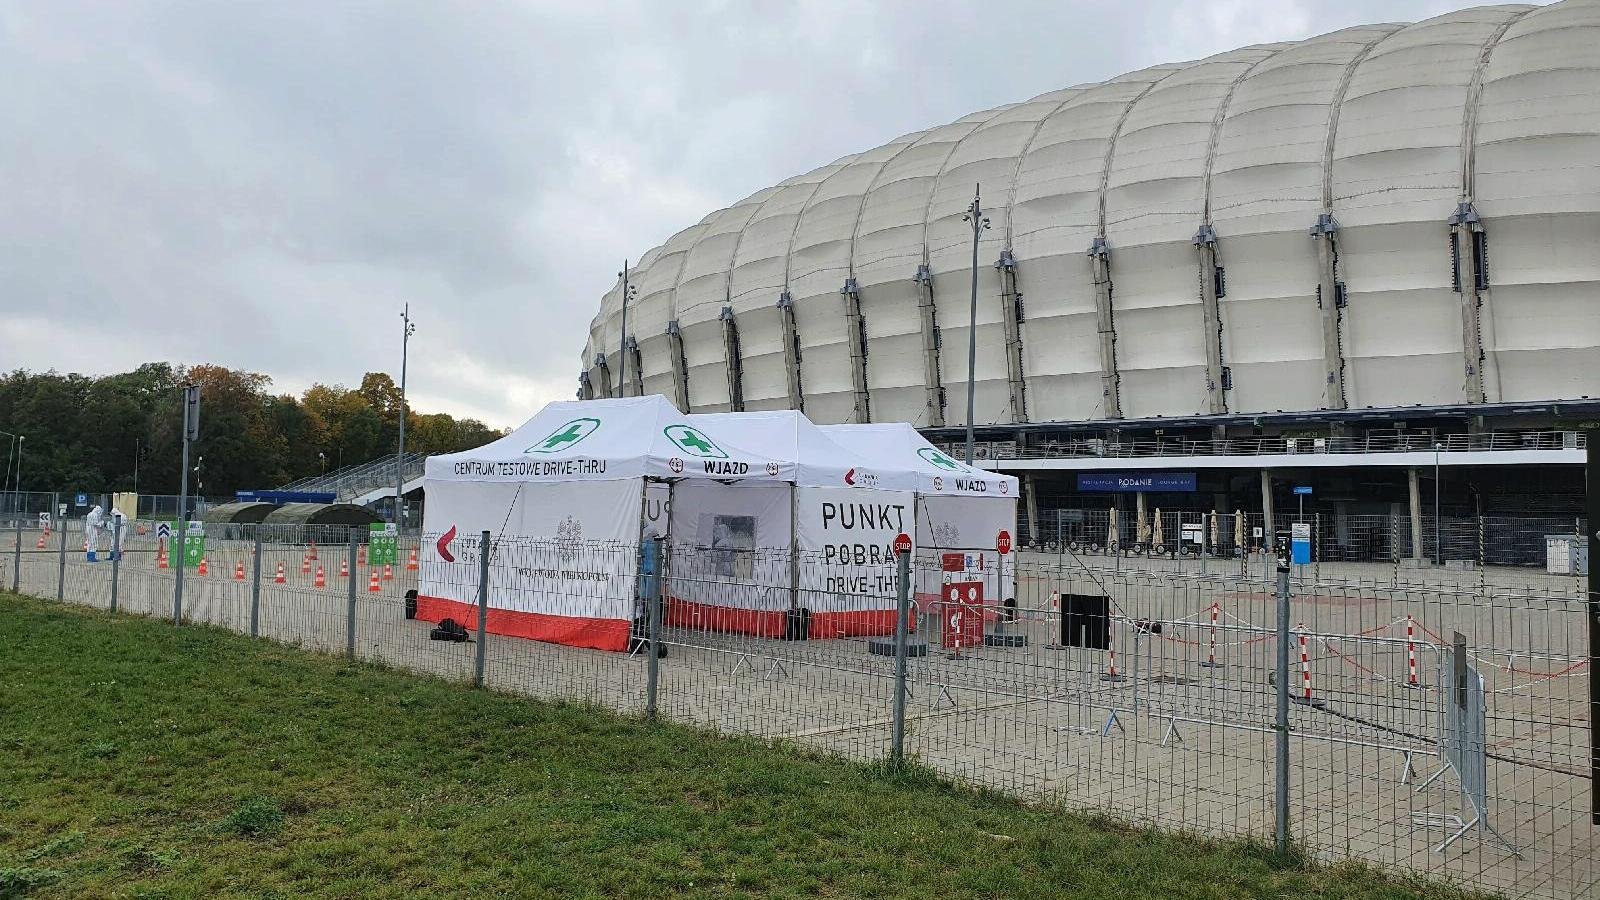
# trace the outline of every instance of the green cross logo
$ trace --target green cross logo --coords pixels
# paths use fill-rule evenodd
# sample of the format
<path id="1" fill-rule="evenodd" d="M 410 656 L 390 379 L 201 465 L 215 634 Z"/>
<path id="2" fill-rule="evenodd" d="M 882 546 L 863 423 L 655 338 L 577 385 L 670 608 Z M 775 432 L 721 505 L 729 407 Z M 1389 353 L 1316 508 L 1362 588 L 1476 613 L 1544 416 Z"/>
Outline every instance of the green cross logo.
<path id="1" fill-rule="evenodd" d="M 693 427 L 686 425 L 672 425 L 665 428 L 663 432 L 670 441 L 686 454 L 699 457 L 727 459 L 728 455 L 715 442 Z"/>
<path id="2" fill-rule="evenodd" d="M 959 471 L 961 466 L 944 454 L 932 447 L 925 447 L 918 450 L 919 455 L 929 463 L 949 471 Z"/>
<path id="3" fill-rule="evenodd" d="M 528 447 L 523 453 L 554 453 L 563 451 L 578 443 L 601 427 L 599 419 L 585 417 L 572 420 L 558 428 L 544 439 Z"/>

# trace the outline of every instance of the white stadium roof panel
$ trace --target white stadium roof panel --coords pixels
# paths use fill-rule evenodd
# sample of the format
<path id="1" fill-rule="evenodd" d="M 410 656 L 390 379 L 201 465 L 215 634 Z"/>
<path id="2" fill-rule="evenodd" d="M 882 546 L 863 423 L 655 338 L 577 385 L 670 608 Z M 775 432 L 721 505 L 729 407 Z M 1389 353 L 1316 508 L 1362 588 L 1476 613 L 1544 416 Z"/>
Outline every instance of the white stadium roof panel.
<path id="1" fill-rule="evenodd" d="M 962 219 L 978 183 L 992 227 L 980 236 L 976 422 L 985 423 L 1551 400 L 1600 394 L 1600 170 L 1600 2 L 1569 0 L 1544 7 L 1500 6 L 1463 10 L 1411 25 L 1379 24 L 1132 72 L 1102 83 L 1071 86 L 895 139 L 765 189 L 681 232 L 634 264 L 627 330 L 637 339 L 645 390 L 679 398 L 693 411 L 801 406 L 816 421 L 903 420 L 925 426 L 964 423 L 972 230 Z M 581 363 L 595 385 L 598 355 L 614 358 L 621 343 L 621 282 L 603 296 Z"/>

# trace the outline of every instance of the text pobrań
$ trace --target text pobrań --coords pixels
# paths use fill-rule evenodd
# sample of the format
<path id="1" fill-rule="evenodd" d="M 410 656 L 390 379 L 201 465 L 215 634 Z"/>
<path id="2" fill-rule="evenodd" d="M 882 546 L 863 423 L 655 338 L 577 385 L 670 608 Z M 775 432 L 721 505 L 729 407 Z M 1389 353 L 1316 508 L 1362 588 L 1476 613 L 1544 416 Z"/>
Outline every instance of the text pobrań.
<path id="1" fill-rule="evenodd" d="M 906 530 L 906 506 L 902 504 L 823 501 L 819 506 L 825 542 L 822 548 L 824 565 L 839 567 L 863 567 L 858 571 L 831 572 L 825 579 L 825 590 L 830 593 L 859 594 L 882 596 L 893 592 L 895 556 L 892 545 L 895 536 Z"/>

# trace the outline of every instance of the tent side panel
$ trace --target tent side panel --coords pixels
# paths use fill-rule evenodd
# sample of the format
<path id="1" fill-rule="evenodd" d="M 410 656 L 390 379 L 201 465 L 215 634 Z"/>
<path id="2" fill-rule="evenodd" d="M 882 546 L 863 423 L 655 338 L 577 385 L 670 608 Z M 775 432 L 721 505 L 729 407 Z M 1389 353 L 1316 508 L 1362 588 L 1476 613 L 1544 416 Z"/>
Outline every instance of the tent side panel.
<path id="1" fill-rule="evenodd" d="M 896 607 L 896 567 L 891 544 L 898 533 L 913 534 L 915 497 L 914 492 L 825 487 L 797 489 L 797 547 L 802 556 L 800 568 L 800 604 L 811 610 L 811 637 L 816 638 L 892 634 Z"/>
<path id="2" fill-rule="evenodd" d="M 429 480 L 423 559 L 419 582 L 418 617 L 428 622 L 449 616 L 471 627 L 476 623 L 480 532 L 489 529 L 496 543 L 490 562 L 488 629 L 494 633 L 607 650 L 625 650 L 634 607 L 642 486 L 639 480 L 552 483 L 436 482 Z"/>
<path id="3" fill-rule="evenodd" d="M 786 615 L 791 606 L 789 589 L 791 556 L 790 489 L 789 485 L 725 485 L 711 481 L 685 481 L 675 484 L 670 503 L 670 554 L 666 622 L 669 626 L 748 634 L 772 638 L 782 637 L 786 629 Z"/>

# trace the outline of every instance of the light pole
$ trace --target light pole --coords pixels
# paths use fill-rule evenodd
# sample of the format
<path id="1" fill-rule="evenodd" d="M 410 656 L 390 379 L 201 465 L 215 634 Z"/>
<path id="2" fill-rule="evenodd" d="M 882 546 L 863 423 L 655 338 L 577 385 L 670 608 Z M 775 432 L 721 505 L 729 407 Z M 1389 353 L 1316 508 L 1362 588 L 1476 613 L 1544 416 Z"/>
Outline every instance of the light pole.
<path id="1" fill-rule="evenodd" d="M 974 199 L 963 219 L 971 224 L 973 235 L 971 267 L 971 296 L 969 330 L 969 345 L 965 461 L 968 466 L 973 465 L 974 457 L 975 362 L 977 301 L 978 293 L 978 251 L 981 232 L 991 227 L 989 219 L 982 214 L 980 185 L 975 185 Z"/>
<path id="2" fill-rule="evenodd" d="M 325 475 L 326 469 L 326 457 L 324 451 L 318 451 L 318 455 L 320 470 L 320 474 Z"/>
<path id="3" fill-rule="evenodd" d="M 415 323 L 409 316 L 409 303 L 407 303 L 401 315 L 403 322 L 402 355 L 402 366 L 400 386 L 400 404 L 396 472 L 396 486 L 394 500 L 394 522 L 397 530 L 402 527 L 405 437 L 407 406 L 405 396 L 406 386 L 409 338 L 415 331 Z"/>
<path id="4" fill-rule="evenodd" d="M 135 510 L 137 514 L 138 478 L 141 448 L 141 440 L 136 437 L 133 471 L 133 493 L 135 497 Z"/>
<path id="5" fill-rule="evenodd" d="M 629 300 L 635 296 L 636 287 L 631 285 L 629 278 L 628 262 L 625 258 L 623 269 L 618 273 L 622 281 L 621 304 L 621 320 L 620 355 L 617 397 L 625 396 L 627 351 L 628 346 L 627 325 L 627 309 Z"/>
<path id="6" fill-rule="evenodd" d="M 1435 439 L 1434 446 L 1434 563 L 1435 567 L 1445 564 L 1445 549 L 1442 544 L 1438 543 L 1438 535 L 1440 535 L 1440 528 L 1438 528 L 1438 452 L 1446 447 Z"/>
<path id="7" fill-rule="evenodd" d="M 15 455 L 18 438 L 16 434 L 5 431 L 0 431 L 0 433 L 9 436 L 11 440 L 8 450 L 8 455 L 5 473 L 3 478 L 0 478 L 0 493 L 6 492 L 9 488 L 11 473 L 12 462 Z"/>

